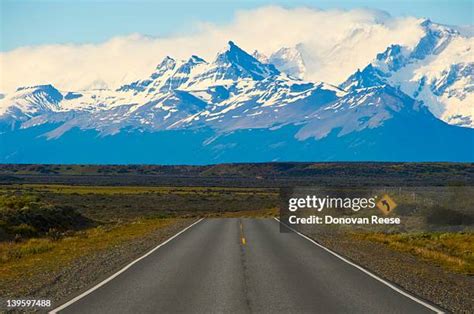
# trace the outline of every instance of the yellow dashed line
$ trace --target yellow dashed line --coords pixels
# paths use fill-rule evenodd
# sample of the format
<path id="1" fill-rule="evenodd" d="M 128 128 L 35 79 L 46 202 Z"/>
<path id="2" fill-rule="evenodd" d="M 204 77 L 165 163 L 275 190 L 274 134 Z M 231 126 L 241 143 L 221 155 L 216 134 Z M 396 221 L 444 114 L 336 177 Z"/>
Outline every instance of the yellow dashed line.
<path id="1" fill-rule="evenodd" d="M 241 221 L 239 221 L 240 227 L 240 231 L 241 241 L 242 245 L 245 245 L 246 244 L 246 240 L 244 236 L 243 225 Z"/>

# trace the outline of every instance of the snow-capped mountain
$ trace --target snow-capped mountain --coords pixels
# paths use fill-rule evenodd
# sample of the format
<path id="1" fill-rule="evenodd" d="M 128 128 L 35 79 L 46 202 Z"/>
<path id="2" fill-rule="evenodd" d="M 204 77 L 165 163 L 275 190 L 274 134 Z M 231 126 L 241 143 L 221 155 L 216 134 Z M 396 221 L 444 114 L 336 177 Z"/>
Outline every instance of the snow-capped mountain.
<path id="1" fill-rule="evenodd" d="M 459 32 L 451 28 L 433 23 L 427 20 L 421 24 L 426 34 L 412 50 L 396 45 L 388 47 L 386 51 L 378 55 L 372 64 L 377 69 L 383 73 L 384 81 L 394 86 L 398 86 L 403 91 L 412 97 L 423 101 L 435 115 L 448 123 L 463 126 L 474 127 L 474 47 L 474 38 L 463 37 Z"/>
<path id="2" fill-rule="evenodd" d="M 307 112 L 294 110 L 298 107 L 313 106 L 336 99 L 336 94 L 343 92 L 335 87 L 319 83 L 302 82 L 279 72 L 274 65 L 262 63 L 236 46 L 233 42 L 229 42 L 228 48 L 217 55 L 214 61 L 210 63 L 196 56 L 192 56 L 187 60 L 179 62 L 167 56 L 147 79 L 130 83 L 115 90 L 95 90 L 68 92 L 64 97 L 50 85 L 52 103 L 49 98 L 38 99 L 39 107 L 45 107 L 50 110 L 38 112 L 27 109 L 30 119 L 22 124 L 23 128 L 48 123 L 54 115 L 55 122 L 64 117 L 64 123 L 60 128 L 48 133 L 48 137 L 57 137 L 74 127 L 97 130 L 103 135 L 114 134 L 125 128 L 133 128 L 150 131 L 207 126 L 220 130 L 228 130 L 249 127 L 270 127 L 276 123 L 290 123 Z M 10 104 L 7 112 L 23 108 L 22 98 L 25 94 L 19 89 L 20 94 L 4 101 Z M 41 86 L 27 89 L 33 91 L 45 89 Z M 292 103 L 291 110 L 282 109 Z M 75 113 L 73 118 L 67 113 L 71 111 Z"/>
<path id="3" fill-rule="evenodd" d="M 270 63 L 269 60 L 269 59 L 266 55 L 262 53 L 257 50 L 254 50 L 253 54 L 252 52 L 252 57 L 253 57 L 259 61 L 260 62 L 264 64 L 266 64 Z"/>
<path id="4" fill-rule="evenodd" d="M 60 109 L 59 108 L 59 104 L 63 99 L 63 95 L 51 85 L 40 85 L 42 86 L 24 87 L 17 88 L 15 95 L 9 99 L 10 105 L 14 102 L 14 106 L 18 113 L 28 117 Z M 0 113 L 3 113 L 7 110 L 8 106 L 6 106 L 1 109 L 3 109 Z"/>
<path id="5" fill-rule="evenodd" d="M 268 58 L 259 53 L 249 54 L 230 41 L 226 48 L 209 61 L 194 55 L 186 60 L 176 60 L 168 56 L 144 79 L 125 84 L 114 90 L 98 84 L 86 90 L 74 91 L 60 91 L 50 85 L 17 88 L 15 93 L 0 100 L 0 161 L 5 162 L 38 162 L 199 163 L 284 160 L 474 160 L 472 145 L 474 130 L 449 125 L 434 117 L 424 104 L 405 92 L 401 86 L 391 84 L 390 80 L 397 72 L 409 66 L 403 47 L 391 47 L 375 62 L 353 75 L 339 87 L 320 82 L 308 82 L 283 72 L 285 68 L 271 62 L 277 58 L 294 61 L 297 69 L 304 69 L 301 54 L 285 48 Z M 411 51 L 408 59 L 423 60 L 441 45 L 429 42 L 429 46 Z M 435 85 L 441 95 L 463 80 L 449 78 Z M 456 68 L 457 77 L 470 72 L 464 68 Z M 403 148 L 392 145 L 404 141 Z"/>
<path id="6" fill-rule="evenodd" d="M 286 47 L 280 49 L 272 54 L 269 59 L 269 62 L 273 64 L 281 71 L 287 74 L 300 79 L 304 78 L 306 70 L 305 63 L 303 59 L 302 54 L 299 47 L 297 46 L 292 48 Z"/>
<path id="7" fill-rule="evenodd" d="M 446 26 L 434 23 L 429 20 L 425 20 L 419 25 L 423 32 L 417 44 L 412 47 L 407 47 L 396 44 L 391 45 L 375 56 L 374 60 L 364 68 L 357 71 L 338 87 L 347 90 L 347 89 L 387 84 L 397 87 L 413 98 L 422 101 L 435 116 L 450 124 L 474 128 L 474 36 L 462 33 L 454 27 Z M 303 59 L 296 63 L 300 67 L 295 67 L 295 61 L 290 57 L 278 58 L 274 64 L 282 71 L 289 74 L 304 73 L 297 77 L 304 77 L 305 69 Z M 300 60 L 301 54 L 295 59 Z M 292 51 L 298 51 L 296 47 Z"/>

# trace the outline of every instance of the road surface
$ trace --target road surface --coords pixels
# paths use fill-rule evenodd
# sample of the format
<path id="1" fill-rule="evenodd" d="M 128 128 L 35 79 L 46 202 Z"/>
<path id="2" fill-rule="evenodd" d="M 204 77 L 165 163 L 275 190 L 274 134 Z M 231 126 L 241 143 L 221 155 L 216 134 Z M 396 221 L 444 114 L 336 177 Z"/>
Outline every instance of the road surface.
<path id="1" fill-rule="evenodd" d="M 182 233 L 105 284 L 60 311 L 60 313 L 271 313 L 434 313 L 429 308 L 392 289 L 388 286 L 312 243 L 296 233 L 280 233 L 278 220 L 270 219 L 205 219 Z"/>

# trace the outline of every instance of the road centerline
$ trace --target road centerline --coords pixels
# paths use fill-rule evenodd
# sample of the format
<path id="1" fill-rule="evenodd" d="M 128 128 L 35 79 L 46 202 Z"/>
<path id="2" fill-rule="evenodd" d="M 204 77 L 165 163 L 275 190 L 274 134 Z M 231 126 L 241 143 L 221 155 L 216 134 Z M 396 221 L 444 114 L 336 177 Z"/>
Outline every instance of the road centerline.
<path id="1" fill-rule="evenodd" d="M 241 244 L 244 245 L 246 245 L 247 242 L 245 236 L 243 226 L 242 220 L 240 219 L 239 218 L 240 232 Z"/>

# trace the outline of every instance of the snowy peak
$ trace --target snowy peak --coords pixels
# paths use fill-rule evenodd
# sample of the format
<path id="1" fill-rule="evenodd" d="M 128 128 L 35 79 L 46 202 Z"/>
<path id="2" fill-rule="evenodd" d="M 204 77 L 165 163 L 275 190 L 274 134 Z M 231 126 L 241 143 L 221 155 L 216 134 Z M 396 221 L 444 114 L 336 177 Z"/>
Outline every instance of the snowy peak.
<path id="1" fill-rule="evenodd" d="M 418 43 L 413 50 L 410 56 L 410 58 L 422 60 L 428 56 L 434 54 L 438 54 L 448 45 L 452 38 L 456 36 L 460 36 L 459 32 L 449 27 L 434 23 L 427 19 L 420 24 L 424 30 L 425 34 Z"/>
<path id="2" fill-rule="evenodd" d="M 192 55 L 189 59 L 187 63 L 190 64 L 195 64 L 193 65 L 207 63 L 205 60 L 195 55 Z"/>
<path id="3" fill-rule="evenodd" d="M 395 44 L 388 47 L 382 52 L 376 55 L 374 59 L 364 70 L 356 72 L 349 77 L 340 87 L 346 90 L 388 84 L 401 90 L 413 98 L 422 101 L 434 115 L 448 123 L 468 127 L 474 127 L 474 112 L 472 106 L 474 102 L 474 55 L 472 51 L 474 47 L 474 38 L 461 36 L 460 32 L 450 27 L 434 23 L 429 20 L 424 20 L 420 25 L 424 31 L 417 44 L 412 47 L 405 47 Z"/>
<path id="4" fill-rule="evenodd" d="M 207 62 L 203 59 L 197 56 L 193 55 L 186 61 L 181 61 L 179 65 L 172 71 L 168 74 L 163 76 L 160 80 L 153 84 L 153 91 L 156 89 L 162 92 L 172 91 L 187 85 L 193 80 L 192 72 L 197 68 L 201 66 L 206 66 Z"/>
<path id="5" fill-rule="evenodd" d="M 351 91 L 336 101 L 325 106 L 318 110 L 314 115 L 318 119 L 311 119 L 304 127 L 300 129 L 296 135 L 298 139 L 305 140 L 312 137 L 318 139 L 322 139 L 335 132 L 338 138 L 353 133 L 378 128 L 390 121 L 402 124 L 405 120 L 414 118 L 421 123 L 431 119 L 432 115 L 427 111 L 420 108 L 420 103 L 412 99 L 402 92 L 388 85 L 360 89 Z M 396 133 L 401 130 L 391 130 Z"/>
<path id="6" fill-rule="evenodd" d="M 161 63 L 157 65 L 156 70 L 151 76 L 152 79 L 156 79 L 163 76 L 166 73 L 175 69 L 177 63 L 176 60 L 168 56 L 166 56 L 162 61 Z"/>
<path id="7" fill-rule="evenodd" d="M 234 42 L 230 41 L 226 50 L 218 54 L 214 62 L 208 63 L 203 59 L 193 54 L 187 61 L 177 61 L 167 56 L 156 68 L 149 78 L 124 85 L 117 90 L 121 92 L 133 92 L 135 96 L 139 93 L 145 93 L 148 97 L 159 98 L 161 93 L 165 93 L 180 89 L 202 92 L 218 86 L 233 84 L 243 79 L 259 81 L 272 76 L 278 75 L 279 71 L 272 65 L 262 63 L 252 56 L 237 46 Z"/>
<path id="8" fill-rule="evenodd" d="M 257 50 L 254 50 L 254 52 L 252 54 L 253 57 L 259 61 L 264 64 L 266 64 L 270 63 L 269 58 L 265 55 Z"/>
<path id="9" fill-rule="evenodd" d="M 261 80 L 267 77 L 279 74 L 279 71 L 271 64 L 264 64 L 237 46 L 233 41 L 228 41 L 228 47 L 225 51 L 218 54 L 214 63 L 217 67 L 216 78 L 221 79 L 230 79 L 234 80 L 238 77 L 244 77 L 251 78 L 255 80 Z"/>
<path id="10" fill-rule="evenodd" d="M 20 87 L 15 91 L 21 95 L 42 96 L 48 97 L 47 98 L 53 103 L 59 103 L 62 99 L 62 94 L 55 88 L 50 84 L 46 84 L 48 85 L 42 85 L 32 86 Z"/>
<path id="11" fill-rule="evenodd" d="M 74 91 L 60 92 L 50 85 L 21 88 L 14 94 L 0 101 L 0 108 L 11 108 L 0 120 L 0 124 L 8 120 L 8 124 L 26 128 L 51 123 L 64 124 L 47 134 L 47 138 L 58 138 L 73 128 L 84 130 L 94 130 L 105 136 L 116 134 L 124 130 L 134 130 L 156 132 L 167 130 L 196 130 L 202 128 L 209 129 L 220 135 L 238 130 L 257 129 L 271 130 L 282 127 L 293 126 L 301 129 L 297 139 L 315 138 L 320 139 L 339 129 L 341 136 L 352 132 L 381 127 L 387 121 L 394 119 L 401 121 L 406 118 L 423 120 L 433 118 L 429 112 L 417 110 L 422 102 L 456 100 L 471 107 L 471 114 L 443 116 L 443 112 L 434 114 L 451 124 L 466 125 L 472 124 L 472 97 L 474 89 L 474 63 L 470 62 L 465 42 L 469 39 L 453 37 L 447 46 L 436 54 L 429 54 L 423 59 L 411 57 L 414 48 L 392 44 L 375 56 L 374 61 L 351 75 L 339 88 L 324 83 L 308 82 L 296 77 L 304 74 L 305 69 L 300 46 L 279 49 L 267 60 L 257 51 L 251 55 L 231 41 L 225 50 L 219 53 L 213 62 L 207 62 L 195 54 L 184 60 L 176 60 L 170 57 L 164 58 L 148 77 L 125 85 L 116 90 L 107 89 Z M 271 62 L 280 63 L 280 68 L 290 75 L 283 74 Z M 440 61 L 441 66 L 435 66 L 431 63 Z M 445 60 L 450 60 L 447 69 Z M 419 71 L 428 68 L 427 72 Z"/>
<path id="12" fill-rule="evenodd" d="M 389 46 L 383 53 L 377 54 L 376 59 L 379 67 L 384 65 L 387 71 L 396 71 L 407 64 L 407 59 L 404 54 L 404 48 L 397 44 Z"/>
<path id="13" fill-rule="evenodd" d="M 165 57 L 148 79 L 134 82 L 133 83 L 124 85 L 117 90 L 123 92 L 132 91 L 136 93 L 147 91 L 150 93 L 156 91 L 156 90 L 167 91 L 175 89 L 187 82 L 190 74 L 196 66 L 208 64 L 205 60 L 197 56 L 193 55 L 186 61 L 177 61 L 169 56 Z"/>
<path id="14" fill-rule="evenodd" d="M 10 97 L 7 97 L 1 100 L 0 114 L 10 111 L 14 111 L 30 117 L 47 112 L 56 111 L 60 109 L 60 104 L 63 99 L 63 95 L 54 87 L 49 84 L 47 85 L 40 85 L 36 86 L 20 87 L 16 90 L 15 94 Z"/>
<path id="15" fill-rule="evenodd" d="M 280 49 L 271 55 L 269 59 L 269 62 L 275 65 L 280 71 L 297 78 L 303 78 L 305 74 L 306 70 L 302 55 L 298 47 L 298 46 L 290 48 L 286 47 Z"/>
<path id="16" fill-rule="evenodd" d="M 167 74 L 171 73 L 175 69 L 177 64 L 176 60 L 168 56 L 166 56 L 162 61 L 162 62 L 157 65 L 154 72 L 152 73 L 148 79 L 136 81 L 129 84 L 126 84 L 118 88 L 117 91 L 124 92 L 132 91 L 136 93 L 145 91 L 153 82 L 158 80 L 162 78 Z"/>
<path id="17" fill-rule="evenodd" d="M 170 70 L 174 68 L 176 64 L 176 60 L 168 56 L 166 56 L 162 61 L 161 63 L 157 65 L 156 70 L 161 71 L 165 71 Z"/>
<path id="18" fill-rule="evenodd" d="M 176 72 L 177 75 L 178 73 L 185 74 L 190 74 L 193 68 L 194 68 L 199 65 L 203 65 L 208 63 L 203 59 L 197 56 L 193 55 L 187 60 L 187 61 L 180 65 Z"/>
<path id="19" fill-rule="evenodd" d="M 359 69 L 353 74 L 343 83 L 338 87 L 342 89 L 349 91 L 357 89 L 366 88 L 385 85 L 386 83 L 384 76 L 386 76 L 383 72 L 376 68 L 371 64 L 370 64 L 361 71 Z"/>

